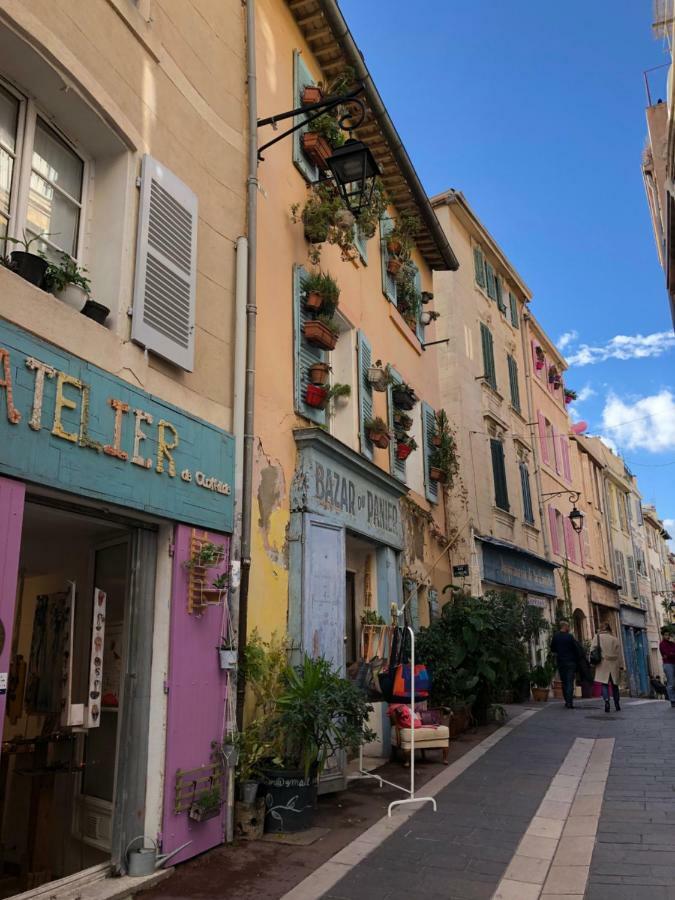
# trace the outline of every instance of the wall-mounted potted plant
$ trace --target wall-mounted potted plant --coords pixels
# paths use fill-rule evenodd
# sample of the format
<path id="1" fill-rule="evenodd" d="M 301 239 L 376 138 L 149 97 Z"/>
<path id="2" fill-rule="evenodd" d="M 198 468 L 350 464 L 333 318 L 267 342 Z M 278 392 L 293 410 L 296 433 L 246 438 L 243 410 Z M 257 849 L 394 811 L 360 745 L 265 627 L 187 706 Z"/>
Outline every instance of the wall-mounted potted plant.
<path id="1" fill-rule="evenodd" d="M 564 401 L 566 405 L 568 405 L 577 399 L 578 395 L 576 391 L 566 388 L 564 390 Z"/>
<path id="2" fill-rule="evenodd" d="M 392 381 L 391 370 L 390 365 L 383 366 L 382 361 L 378 359 L 375 364 L 369 367 L 367 375 L 368 381 L 374 391 L 381 392 L 385 392 L 388 386 Z"/>
<path id="3" fill-rule="evenodd" d="M 89 297 L 86 301 L 83 308 L 81 309 L 81 313 L 99 324 L 104 325 L 110 313 L 110 309 L 103 304 L 96 301 Z"/>
<path id="4" fill-rule="evenodd" d="M 67 253 L 60 253 L 61 263 L 50 263 L 46 271 L 43 282 L 45 287 L 52 292 L 57 299 L 79 312 L 83 310 L 91 289 L 91 285 L 87 275 L 87 269 L 78 265 Z"/>
<path id="5" fill-rule="evenodd" d="M 239 746 L 238 733 L 228 730 L 223 739 L 222 750 L 222 757 L 226 767 L 229 769 L 234 769 L 237 767 L 239 758 Z"/>
<path id="6" fill-rule="evenodd" d="M 301 95 L 301 102 L 302 106 L 318 103 L 323 99 L 323 92 L 320 85 L 308 84 L 303 87 Z"/>
<path id="7" fill-rule="evenodd" d="M 442 408 L 435 413 L 435 434 L 439 439 L 438 443 L 432 445 L 432 450 L 429 460 L 429 477 L 433 481 L 451 486 L 459 468 L 455 436 L 445 412 Z"/>
<path id="8" fill-rule="evenodd" d="M 219 815 L 222 804 L 222 797 L 220 787 L 215 786 L 196 795 L 189 809 L 189 818 L 197 822 L 202 822 L 214 818 Z"/>
<path id="9" fill-rule="evenodd" d="M 535 367 L 537 371 L 543 370 L 545 363 L 545 355 L 542 348 L 538 344 L 535 348 Z"/>
<path id="10" fill-rule="evenodd" d="M 11 270 L 28 282 L 38 287 L 43 287 L 44 277 L 50 263 L 42 254 L 31 253 L 31 246 L 42 239 L 51 235 L 47 233 L 41 233 L 32 237 L 28 237 L 28 232 L 24 229 L 23 238 L 7 237 L 5 242 L 22 245 L 23 250 L 16 250 L 11 252 L 9 257 Z"/>
<path id="11" fill-rule="evenodd" d="M 326 350 L 333 350 L 336 345 L 339 335 L 339 330 L 331 317 L 320 314 L 317 319 L 309 320 L 304 323 L 303 330 L 304 335 L 307 341 L 312 344 Z"/>
<path id="12" fill-rule="evenodd" d="M 336 281 L 329 273 L 318 272 L 305 275 L 301 281 L 301 287 L 305 297 L 305 307 L 315 313 L 334 314 L 339 304 L 340 289 Z"/>
<path id="13" fill-rule="evenodd" d="M 316 385 L 311 383 L 307 385 L 305 395 L 305 402 L 308 406 L 319 409 L 324 409 L 328 398 L 328 387 Z"/>
<path id="14" fill-rule="evenodd" d="M 391 437 L 387 424 L 381 417 L 375 417 L 377 418 L 365 420 L 364 429 L 370 441 L 376 446 L 381 449 L 386 449 L 389 445 Z"/>
<path id="15" fill-rule="evenodd" d="M 403 266 L 403 260 L 398 257 L 394 256 L 390 256 L 387 263 L 387 271 L 392 275 L 396 276 L 399 272 Z"/>
<path id="16" fill-rule="evenodd" d="M 399 460 L 405 460 L 418 446 L 414 438 L 406 435 L 399 438 L 397 441 L 396 455 Z"/>
<path id="17" fill-rule="evenodd" d="M 302 134 L 302 148 L 305 155 L 312 163 L 322 170 L 327 169 L 327 159 L 332 155 L 333 150 L 343 145 L 345 141 L 345 134 L 341 128 L 337 119 L 327 111 L 308 124 L 308 130 Z"/>
<path id="18" fill-rule="evenodd" d="M 335 383 L 329 388 L 327 401 L 332 400 L 335 405 L 340 406 L 344 406 L 351 395 L 351 386 L 348 384 Z"/>
<path id="19" fill-rule="evenodd" d="M 218 544 L 208 541 L 203 541 L 188 560 L 183 564 L 188 568 L 213 568 L 223 563 L 225 556 L 225 549 L 223 545 Z"/>
<path id="20" fill-rule="evenodd" d="M 413 418 L 402 410 L 396 409 L 393 414 L 393 418 L 396 429 L 405 432 L 409 431 L 413 424 Z"/>
<path id="21" fill-rule="evenodd" d="M 559 390 L 562 385 L 562 377 L 558 371 L 556 365 L 550 365 L 548 372 L 548 380 L 555 390 Z"/>
<path id="22" fill-rule="evenodd" d="M 232 671 L 236 669 L 238 652 L 233 638 L 227 637 L 222 637 L 218 648 L 220 669 L 224 671 Z"/>
<path id="23" fill-rule="evenodd" d="M 411 411 L 419 400 L 413 388 L 403 382 L 392 387 L 392 399 L 395 407 L 400 410 Z"/>
<path id="24" fill-rule="evenodd" d="M 331 370 L 330 364 L 323 362 L 316 362 L 309 367 L 308 372 L 308 379 L 311 384 L 319 386 L 324 386 L 327 384 Z"/>
<path id="25" fill-rule="evenodd" d="M 403 260 L 408 260 L 414 246 L 415 238 L 419 232 L 420 228 L 420 219 L 415 215 L 403 213 L 395 221 L 392 229 L 387 237 L 387 249 L 390 254 Z"/>

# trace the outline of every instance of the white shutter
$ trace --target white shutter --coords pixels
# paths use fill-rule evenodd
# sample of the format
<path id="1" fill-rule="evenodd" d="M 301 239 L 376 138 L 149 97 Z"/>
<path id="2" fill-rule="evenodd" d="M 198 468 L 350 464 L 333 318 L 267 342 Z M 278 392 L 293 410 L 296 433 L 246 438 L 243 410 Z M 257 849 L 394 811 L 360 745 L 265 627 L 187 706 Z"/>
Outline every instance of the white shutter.
<path id="1" fill-rule="evenodd" d="M 186 370 L 192 371 L 194 367 L 194 337 L 198 203 L 196 195 L 172 173 L 152 157 L 145 155 L 142 164 L 132 327 L 132 340 Z"/>

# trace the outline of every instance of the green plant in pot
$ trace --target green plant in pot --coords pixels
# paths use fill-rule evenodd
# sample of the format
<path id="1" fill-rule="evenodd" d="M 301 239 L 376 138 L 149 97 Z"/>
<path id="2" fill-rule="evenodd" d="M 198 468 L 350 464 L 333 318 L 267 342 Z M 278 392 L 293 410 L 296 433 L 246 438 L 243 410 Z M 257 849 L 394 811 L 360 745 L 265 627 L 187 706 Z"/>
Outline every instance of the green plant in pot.
<path id="1" fill-rule="evenodd" d="M 435 413 L 435 431 L 429 463 L 429 477 L 434 481 L 451 486 L 459 469 L 456 440 L 445 411 L 441 409 Z"/>
<path id="2" fill-rule="evenodd" d="M 44 284 L 54 295 L 58 299 L 77 311 L 82 310 L 91 290 L 91 285 L 87 275 L 87 269 L 78 265 L 76 261 L 66 253 L 60 253 L 61 263 L 50 263 L 44 277 Z"/>
<path id="3" fill-rule="evenodd" d="M 549 695 L 549 691 L 554 672 L 554 668 L 550 656 L 545 662 L 534 667 L 530 671 L 529 676 L 534 700 L 540 702 L 546 702 Z"/>
<path id="4" fill-rule="evenodd" d="M 391 435 L 387 423 L 380 417 L 366 420 L 364 424 L 364 429 L 370 441 L 376 446 L 381 449 L 387 449 L 391 439 Z"/>
<path id="5" fill-rule="evenodd" d="M 214 543 L 209 541 L 203 541 L 197 548 L 189 559 L 185 563 L 186 568 L 211 568 L 219 565 L 223 562 L 224 558 L 225 549 L 223 545 Z"/>
<path id="6" fill-rule="evenodd" d="M 309 273 L 301 278 L 301 288 L 304 294 L 306 308 L 316 313 L 321 313 L 333 316 L 339 305 L 340 288 L 336 280 L 328 273 L 320 271 L 313 273 Z"/>
<path id="7" fill-rule="evenodd" d="M 397 219 L 387 237 L 387 248 L 389 253 L 401 259 L 408 260 L 415 244 L 415 239 L 421 227 L 420 219 L 414 214 L 402 213 Z"/>
<path id="8" fill-rule="evenodd" d="M 49 233 L 41 233 L 31 237 L 28 232 L 24 229 L 22 238 L 6 236 L 5 243 L 18 244 L 24 249 L 12 251 L 9 256 L 10 269 L 25 280 L 38 287 L 43 287 L 44 278 L 49 266 L 49 261 L 43 254 L 31 252 L 31 247 L 50 235 Z"/>
<path id="9" fill-rule="evenodd" d="M 298 667 L 288 666 L 285 672 L 283 690 L 276 703 L 277 713 L 272 728 L 277 734 L 277 745 L 280 749 L 283 767 L 271 766 L 263 774 L 266 797 L 266 830 L 276 832 L 303 830 L 311 826 L 317 791 L 317 781 L 330 759 L 348 750 L 355 754 L 362 744 L 374 740 L 376 735 L 366 725 L 371 708 L 361 691 L 334 670 L 328 660 L 306 656 Z"/>
<path id="10" fill-rule="evenodd" d="M 195 821 L 200 822 L 213 818 L 219 815 L 222 804 L 222 796 L 220 786 L 213 786 L 206 790 L 197 793 L 189 809 L 189 818 Z"/>

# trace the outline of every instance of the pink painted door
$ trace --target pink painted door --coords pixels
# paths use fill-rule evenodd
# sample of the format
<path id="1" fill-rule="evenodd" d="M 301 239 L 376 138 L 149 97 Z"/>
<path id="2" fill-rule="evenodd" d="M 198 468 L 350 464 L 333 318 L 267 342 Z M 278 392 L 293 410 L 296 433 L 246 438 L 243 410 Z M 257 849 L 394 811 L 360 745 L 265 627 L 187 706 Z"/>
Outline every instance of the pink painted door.
<path id="1" fill-rule="evenodd" d="M 227 692 L 227 673 L 220 670 L 218 648 L 223 612 L 222 605 L 209 605 L 197 613 L 188 611 L 189 571 L 185 564 L 191 558 L 191 541 L 193 529 L 180 525 L 176 527 L 171 602 L 169 665 L 167 681 L 168 697 L 162 852 L 171 852 L 188 840 L 192 843 L 172 859 L 172 864 L 188 859 L 223 842 L 225 806 L 215 818 L 199 822 L 190 818 L 187 810 L 176 812 L 176 787 L 178 770 L 186 774 L 181 775 L 182 784 L 201 777 L 200 767 L 213 763 L 213 743 L 222 741 Z M 206 540 L 225 547 L 225 559 L 218 567 L 208 570 L 209 587 L 217 576 L 229 568 L 229 536 L 208 532 Z M 191 798 L 190 789 L 195 795 L 212 785 L 208 781 L 196 780 L 193 788 L 182 789 L 183 806 Z M 219 784 L 224 797 L 226 784 L 224 778 Z M 201 538 L 204 531 L 196 531 Z"/>
<path id="2" fill-rule="evenodd" d="M 4 724 L 7 695 L 7 689 L 15 608 L 24 503 L 25 485 L 21 482 L 0 478 L 0 735 Z"/>

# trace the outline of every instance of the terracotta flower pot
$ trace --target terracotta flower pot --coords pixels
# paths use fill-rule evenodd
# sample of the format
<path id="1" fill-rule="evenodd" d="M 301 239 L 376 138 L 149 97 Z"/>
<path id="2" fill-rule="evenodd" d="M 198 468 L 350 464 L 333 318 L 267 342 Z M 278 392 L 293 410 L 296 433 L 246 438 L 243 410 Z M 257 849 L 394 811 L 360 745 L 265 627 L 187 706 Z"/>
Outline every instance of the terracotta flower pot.
<path id="1" fill-rule="evenodd" d="M 417 400 L 415 394 L 409 391 L 398 388 L 394 388 L 392 391 L 392 397 L 394 404 L 398 409 L 406 411 L 411 411 L 414 407 Z"/>
<path id="2" fill-rule="evenodd" d="M 330 367 L 327 363 L 321 362 L 316 362 L 308 369 L 308 376 L 309 380 L 313 385 L 324 386 L 328 380 L 330 371 Z"/>
<path id="3" fill-rule="evenodd" d="M 549 688 L 545 688 L 533 686 L 531 687 L 533 699 L 537 702 L 545 702 L 548 700 L 549 692 Z"/>
<path id="4" fill-rule="evenodd" d="M 302 89 L 301 101 L 302 105 L 307 105 L 320 102 L 323 97 L 322 89 L 316 85 L 307 85 Z"/>
<path id="5" fill-rule="evenodd" d="M 401 253 L 402 247 L 402 243 L 398 238 L 392 237 L 387 240 L 387 249 L 390 254 L 397 255 Z"/>
<path id="6" fill-rule="evenodd" d="M 302 148 L 304 153 L 312 163 L 322 170 L 325 170 L 327 166 L 327 160 L 332 154 L 332 148 L 326 139 L 320 133 L 309 131 L 302 134 Z"/>
<path id="7" fill-rule="evenodd" d="M 544 367 L 544 360 L 537 359 L 535 363 L 536 370 L 539 371 L 543 369 Z"/>
<path id="8" fill-rule="evenodd" d="M 387 270 L 391 275 L 397 275 L 401 269 L 403 264 L 401 260 L 395 257 L 391 257 L 388 261 L 387 266 Z"/>
<path id="9" fill-rule="evenodd" d="M 385 432 L 369 431 L 368 436 L 371 442 L 377 447 L 381 449 L 387 449 L 390 442 L 390 436 Z"/>
<path id="10" fill-rule="evenodd" d="M 306 293 L 305 302 L 306 309 L 318 312 L 322 309 L 324 301 L 323 295 L 316 291 Z"/>
<path id="11" fill-rule="evenodd" d="M 337 342 L 338 336 L 331 331 L 324 323 L 318 320 L 314 320 L 305 322 L 303 330 L 304 335 L 307 341 L 314 345 L 327 350 L 333 350 Z"/>
<path id="12" fill-rule="evenodd" d="M 553 683 L 553 695 L 555 699 L 563 699 L 563 693 L 562 682 L 556 679 Z"/>
<path id="13" fill-rule="evenodd" d="M 309 384 L 306 389 L 305 402 L 308 406 L 315 408 L 323 409 L 325 406 L 328 393 L 326 389 L 320 386 L 312 384 Z"/>
<path id="14" fill-rule="evenodd" d="M 445 473 L 439 468 L 432 465 L 429 469 L 429 475 L 432 481 L 435 481 L 441 483 L 445 483 L 446 479 Z"/>
<path id="15" fill-rule="evenodd" d="M 396 451 L 397 459 L 404 460 L 408 458 L 412 451 L 412 447 L 408 444 L 400 442 L 398 442 Z"/>

